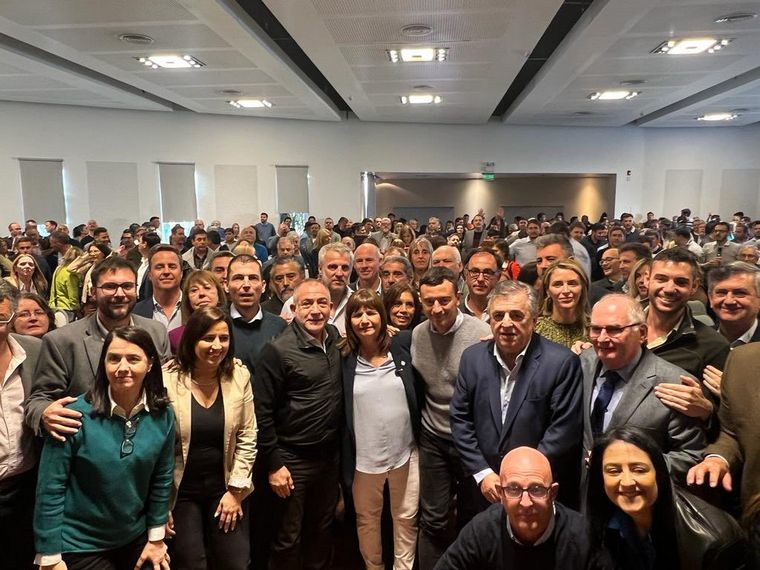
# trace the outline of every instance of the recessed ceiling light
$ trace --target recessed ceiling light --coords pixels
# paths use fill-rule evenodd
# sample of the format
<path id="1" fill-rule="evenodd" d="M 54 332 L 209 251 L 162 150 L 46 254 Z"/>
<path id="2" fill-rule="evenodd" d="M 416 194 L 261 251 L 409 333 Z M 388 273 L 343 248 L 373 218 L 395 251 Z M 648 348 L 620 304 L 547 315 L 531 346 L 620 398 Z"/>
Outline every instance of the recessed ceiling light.
<path id="1" fill-rule="evenodd" d="M 722 112 L 708 113 L 697 117 L 697 121 L 704 121 L 713 122 L 734 120 L 740 116 L 737 112 L 733 111 L 729 112 Z"/>
<path id="2" fill-rule="evenodd" d="M 153 38 L 144 34 L 132 33 L 125 33 L 118 36 L 119 40 L 128 43 L 142 45 L 148 45 L 154 42 Z"/>
<path id="3" fill-rule="evenodd" d="M 136 60 L 153 69 L 164 68 L 168 69 L 199 68 L 205 66 L 204 63 L 192 56 L 188 55 L 179 56 L 177 55 L 154 55 L 156 56 L 135 57 Z"/>
<path id="4" fill-rule="evenodd" d="M 654 49 L 651 53 L 656 54 L 681 55 L 694 55 L 704 53 L 713 53 L 728 45 L 734 39 L 728 38 L 700 37 L 702 38 L 693 38 L 675 39 L 664 41 Z"/>
<path id="5" fill-rule="evenodd" d="M 438 95 L 426 94 L 411 94 L 407 96 L 401 96 L 401 103 L 405 105 L 408 104 L 416 105 L 423 104 L 439 104 L 442 102 L 442 98 Z"/>
<path id="6" fill-rule="evenodd" d="M 629 100 L 639 95 L 641 92 L 636 91 L 618 90 L 607 90 L 609 91 L 595 92 L 588 95 L 588 99 L 593 100 L 609 101 L 614 100 Z"/>
<path id="7" fill-rule="evenodd" d="M 620 82 L 621 87 L 622 86 L 634 86 L 641 85 L 647 83 L 647 80 L 643 79 L 632 79 L 630 80 L 625 80 Z"/>
<path id="8" fill-rule="evenodd" d="M 236 100 L 232 100 L 227 102 L 234 107 L 239 108 L 243 108 L 247 109 L 252 108 L 270 108 L 274 105 L 267 100 L 263 99 L 240 99 Z"/>
<path id="9" fill-rule="evenodd" d="M 414 24 L 403 27 L 401 30 L 401 33 L 406 36 L 411 37 L 423 37 L 429 35 L 434 30 L 430 26 L 422 24 Z"/>
<path id="10" fill-rule="evenodd" d="M 714 20 L 715 23 L 726 23 L 730 24 L 742 22 L 746 21 L 751 20 L 758 17 L 758 14 L 754 13 L 734 13 L 719 17 Z"/>
<path id="11" fill-rule="evenodd" d="M 403 62 L 407 63 L 412 62 L 430 62 L 434 61 L 443 62 L 448 58 L 448 54 L 449 48 L 442 48 L 425 47 L 421 48 L 403 48 L 399 50 L 395 49 L 390 49 L 386 51 L 389 60 L 393 63 Z"/>

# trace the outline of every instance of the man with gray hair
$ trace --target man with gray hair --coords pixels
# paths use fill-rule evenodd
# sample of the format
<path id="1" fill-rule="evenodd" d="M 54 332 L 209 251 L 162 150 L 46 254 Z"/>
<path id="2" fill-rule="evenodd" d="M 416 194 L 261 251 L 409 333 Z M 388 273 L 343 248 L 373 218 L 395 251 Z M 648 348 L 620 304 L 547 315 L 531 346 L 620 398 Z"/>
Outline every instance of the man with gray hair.
<path id="1" fill-rule="evenodd" d="M 748 243 L 743 245 L 742 245 L 738 253 L 738 260 L 749 264 L 754 266 L 758 266 L 758 261 L 760 261 L 760 254 L 758 251 L 758 246 L 754 243 Z"/>
<path id="2" fill-rule="evenodd" d="M 473 478 L 480 492 L 469 498 L 481 510 L 500 500 L 499 467 L 505 455 L 514 448 L 526 445 L 538 449 L 548 458 L 559 482 L 565 486 L 565 502 L 578 503 L 573 495 L 580 477 L 582 423 L 581 400 L 581 368 L 579 358 L 566 348 L 548 340 L 534 332 L 538 312 L 537 296 L 533 288 L 518 281 L 502 281 L 493 289 L 487 308 L 493 339 L 480 342 L 464 350 L 450 410 L 450 421 L 453 440 L 468 476 Z"/>
<path id="3" fill-rule="evenodd" d="M 400 256 L 387 256 L 381 261 L 379 272 L 382 285 L 382 292 L 386 291 L 394 284 L 400 282 L 406 282 L 411 283 L 413 279 L 413 269 L 411 263 L 406 257 Z"/>

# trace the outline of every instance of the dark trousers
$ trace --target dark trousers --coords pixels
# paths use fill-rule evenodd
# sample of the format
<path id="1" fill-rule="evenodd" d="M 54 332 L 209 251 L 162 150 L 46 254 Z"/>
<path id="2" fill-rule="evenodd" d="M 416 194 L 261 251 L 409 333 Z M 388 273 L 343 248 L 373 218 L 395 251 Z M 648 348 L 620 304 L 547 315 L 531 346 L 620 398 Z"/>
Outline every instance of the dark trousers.
<path id="1" fill-rule="evenodd" d="M 235 530 L 225 533 L 219 526 L 219 518 L 214 516 L 223 493 L 201 498 L 180 496 L 177 501 L 173 513 L 176 535 L 173 539 L 171 567 L 176 570 L 246 570 L 249 564 L 250 552 L 249 508 L 247 499 L 242 503 L 243 518 L 238 520 Z"/>
<path id="2" fill-rule="evenodd" d="M 749 526 L 747 535 L 749 546 L 749 558 L 748 570 L 760 570 L 760 513 L 756 513 Z"/>
<path id="3" fill-rule="evenodd" d="M 420 487 L 420 534 L 418 542 L 418 557 L 420 570 L 432 570 L 445 551 L 455 538 L 457 532 L 479 512 L 487 508 L 488 503 L 480 492 L 473 478 L 465 475 L 458 453 L 452 441 L 438 436 L 423 428 L 421 434 L 419 451 Z M 456 525 L 452 525 L 452 500 L 455 494 L 457 498 L 457 510 Z"/>
<path id="4" fill-rule="evenodd" d="M 332 556 L 332 542 L 330 528 L 333 522 L 338 498 L 339 470 L 338 454 L 336 450 L 312 457 L 307 457 L 286 451 L 281 452 L 281 456 L 291 475 L 295 487 L 287 499 L 278 499 L 278 517 L 279 522 L 272 544 L 268 566 L 272 570 L 321 570 L 330 568 Z"/>
<path id="5" fill-rule="evenodd" d="M 33 524 L 33 515 L 35 499 L 36 479 L 36 468 L 5 481 L 0 481 L 0 558 L 2 567 L 22 570 L 35 568 L 33 562 L 35 555 Z"/>
<path id="6" fill-rule="evenodd" d="M 126 545 L 115 549 L 94 553 L 64 553 L 63 558 L 69 570 L 133 570 L 147 542 L 147 532 Z M 145 564 L 143 570 L 153 569 L 153 565 Z"/>

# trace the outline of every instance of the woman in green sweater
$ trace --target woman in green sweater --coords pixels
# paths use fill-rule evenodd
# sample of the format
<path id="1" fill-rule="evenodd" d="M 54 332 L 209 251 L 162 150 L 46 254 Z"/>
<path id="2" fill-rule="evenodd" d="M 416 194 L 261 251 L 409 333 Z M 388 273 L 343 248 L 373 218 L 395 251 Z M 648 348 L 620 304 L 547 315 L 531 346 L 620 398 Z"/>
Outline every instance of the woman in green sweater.
<path id="1" fill-rule="evenodd" d="M 79 431 L 62 442 L 49 438 L 45 442 L 40 462 L 34 520 L 37 555 L 35 562 L 44 570 L 75 570 L 89 568 L 112 570 L 143 568 L 169 570 L 164 538 L 174 463 L 174 416 L 163 388 L 160 358 L 148 333 L 136 326 L 113 330 L 105 339 L 93 388 L 68 406 L 81 413 Z"/>
<path id="2" fill-rule="evenodd" d="M 581 266 L 574 260 L 556 261 L 543 272 L 542 284 L 541 314 L 537 321 L 535 332 L 550 340 L 570 348 L 578 341 L 588 342 L 588 280 Z"/>

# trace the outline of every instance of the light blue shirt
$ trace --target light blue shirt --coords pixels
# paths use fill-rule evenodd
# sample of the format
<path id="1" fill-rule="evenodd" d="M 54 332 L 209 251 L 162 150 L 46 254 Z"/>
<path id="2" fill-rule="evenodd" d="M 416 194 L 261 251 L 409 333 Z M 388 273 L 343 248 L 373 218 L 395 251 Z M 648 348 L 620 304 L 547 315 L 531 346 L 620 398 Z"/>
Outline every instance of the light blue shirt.
<path id="1" fill-rule="evenodd" d="M 604 416 L 603 425 L 603 430 L 606 431 L 612 416 L 615 410 L 622 398 L 629 381 L 633 373 L 641 358 L 643 348 L 639 348 L 635 357 L 625 366 L 615 371 L 621 376 L 622 380 L 615 388 L 611 399 Z M 603 365 L 601 370 L 595 381 L 589 408 L 589 412 L 591 415 L 598 394 L 602 386 L 606 381 L 605 374 L 609 369 Z"/>

